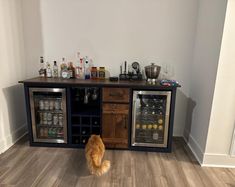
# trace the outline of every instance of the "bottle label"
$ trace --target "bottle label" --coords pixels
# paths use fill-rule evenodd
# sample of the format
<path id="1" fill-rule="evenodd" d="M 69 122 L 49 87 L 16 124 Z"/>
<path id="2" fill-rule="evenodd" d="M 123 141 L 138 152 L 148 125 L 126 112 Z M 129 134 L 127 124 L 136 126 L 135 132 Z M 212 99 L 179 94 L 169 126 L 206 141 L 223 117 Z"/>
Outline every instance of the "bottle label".
<path id="1" fill-rule="evenodd" d="M 96 79 L 97 77 L 97 71 L 91 71 L 91 77 L 92 79 Z"/>
<path id="2" fill-rule="evenodd" d="M 68 72 L 64 70 L 61 72 L 61 74 L 63 78 L 67 78 L 68 76 Z"/>
<path id="3" fill-rule="evenodd" d="M 58 71 L 59 70 L 55 69 L 53 71 L 53 77 L 58 77 Z"/>
<path id="4" fill-rule="evenodd" d="M 105 78 L 105 72 L 103 71 L 99 71 L 99 78 Z"/>

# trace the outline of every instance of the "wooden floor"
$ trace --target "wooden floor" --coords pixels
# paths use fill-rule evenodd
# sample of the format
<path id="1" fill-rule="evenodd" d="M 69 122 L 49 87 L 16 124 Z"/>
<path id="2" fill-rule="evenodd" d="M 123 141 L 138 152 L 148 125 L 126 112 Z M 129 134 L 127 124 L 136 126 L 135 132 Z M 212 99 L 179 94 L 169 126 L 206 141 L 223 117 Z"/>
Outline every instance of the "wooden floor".
<path id="1" fill-rule="evenodd" d="M 53 186 L 64 186 L 68 187 L 77 186 L 86 187 L 93 186 L 110 187 L 108 186 L 127 187 L 131 186 L 143 187 L 168 186 L 173 187 L 194 186 L 199 187 L 203 186 L 207 187 L 214 186 L 235 186 L 235 169 L 213 168 L 204 168 L 200 167 L 181 138 L 174 139 L 173 148 L 173 152 L 169 154 L 163 153 L 154 153 L 106 150 L 105 158 L 110 160 L 112 165 L 110 171 L 101 177 L 91 176 L 87 169 L 83 149 L 53 148 L 29 147 L 27 138 L 24 138 L 0 156 L 0 187 L 4 186 L 17 186 L 21 187 L 34 186 L 40 186 L 44 187 Z"/>

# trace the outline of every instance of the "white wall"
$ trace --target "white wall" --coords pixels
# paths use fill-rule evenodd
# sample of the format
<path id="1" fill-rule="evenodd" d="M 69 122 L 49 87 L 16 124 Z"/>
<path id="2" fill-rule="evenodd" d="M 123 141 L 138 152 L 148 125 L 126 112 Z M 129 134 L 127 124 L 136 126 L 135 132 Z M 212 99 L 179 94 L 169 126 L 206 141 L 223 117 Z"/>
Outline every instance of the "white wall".
<path id="1" fill-rule="evenodd" d="M 0 83 L 0 148 L 0 153 L 4 151 L 8 148 L 21 136 L 26 132 L 26 123 L 24 102 L 23 89 L 21 84 L 20 86 L 17 82 L 25 78 L 26 70 L 26 63 L 24 59 L 23 31 L 22 26 L 22 18 L 21 1 L 17 0 L 0 0 L 0 67 L 0 76 L 1 74 Z"/>
<path id="2" fill-rule="evenodd" d="M 96 66 L 105 66 L 113 76 L 119 74 L 120 64 L 126 60 L 130 63 L 134 61 L 139 61 L 143 67 L 153 62 L 160 64 L 170 64 L 174 69 L 174 78 L 178 80 L 182 85 L 177 97 L 174 135 L 182 135 L 185 124 L 187 102 L 189 95 L 190 80 L 189 80 L 196 25 L 197 15 L 197 1 L 193 0 L 180 0 L 176 1 L 166 0 L 121 0 L 117 1 L 103 0 L 98 1 L 90 0 L 83 1 L 81 0 L 42 0 L 38 1 L 28 0 L 23 0 L 25 33 L 25 38 L 28 69 L 27 72 L 28 76 L 37 75 L 39 56 L 44 55 L 48 61 L 59 60 L 64 56 L 69 60 L 74 60 L 76 52 L 79 50 L 82 55 L 87 55 L 92 58 Z M 32 40 L 32 32 L 36 35 L 36 42 Z"/>
<path id="3" fill-rule="evenodd" d="M 216 82 L 213 102 L 210 121 L 206 149 L 205 158 L 203 163 L 206 165 L 210 164 L 234 166 L 235 168 L 235 157 L 230 158 L 230 148 L 233 136 L 234 127 L 235 123 L 235 86 L 234 82 L 235 62 L 235 24 L 235 0 L 229 0 L 228 3 L 226 15 L 225 24 L 222 43 Z M 233 148 L 235 148 L 235 143 Z"/>
<path id="4" fill-rule="evenodd" d="M 190 93 L 190 97 L 191 99 L 188 105 L 188 110 L 192 113 L 187 115 L 192 118 L 188 120 L 191 122 L 189 123 L 185 130 L 185 135 L 189 142 L 189 145 L 193 150 L 201 163 L 202 161 L 205 150 L 210 116 L 216 77 L 217 69 L 219 58 L 224 21 L 226 9 L 226 0 L 200 0 L 199 3 L 198 21 L 197 26 L 197 32 L 195 42 L 194 56 L 192 65 L 192 69 Z"/>
<path id="5" fill-rule="evenodd" d="M 41 21 L 40 4 L 40 0 L 21 0 L 22 2 L 22 6 L 23 26 L 24 43 L 25 49 L 24 47 L 25 53 L 25 59 L 27 63 L 26 72 L 26 74 L 27 78 L 31 78 L 37 76 L 38 76 L 39 62 L 39 57 L 43 55 L 43 47 L 42 30 Z"/>

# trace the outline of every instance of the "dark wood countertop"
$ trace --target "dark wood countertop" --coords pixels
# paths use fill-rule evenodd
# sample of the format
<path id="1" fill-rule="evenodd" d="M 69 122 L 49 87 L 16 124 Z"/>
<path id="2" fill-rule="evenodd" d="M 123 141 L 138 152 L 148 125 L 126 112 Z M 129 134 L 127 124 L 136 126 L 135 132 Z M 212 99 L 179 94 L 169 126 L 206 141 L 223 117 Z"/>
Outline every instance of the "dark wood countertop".
<path id="1" fill-rule="evenodd" d="M 129 87 L 142 87 L 160 89 L 166 89 L 166 88 L 170 89 L 178 87 L 180 87 L 180 85 L 176 86 L 164 86 L 160 85 L 160 82 L 156 82 L 158 83 L 154 85 L 150 84 L 148 84 L 145 80 L 139 81 L 116 81 L 114 82 L 107 79 L 103 80 L 86 80 L 74 79 L 54 78 L 34 77 L 36 78 L 28 79 L 23 81 L 19 81 L 19 83 L 22 83 L 26 85 L 65 85 L 63 86 L 70 85 L 77 85 L 100 86 L 106 86 Z"/>

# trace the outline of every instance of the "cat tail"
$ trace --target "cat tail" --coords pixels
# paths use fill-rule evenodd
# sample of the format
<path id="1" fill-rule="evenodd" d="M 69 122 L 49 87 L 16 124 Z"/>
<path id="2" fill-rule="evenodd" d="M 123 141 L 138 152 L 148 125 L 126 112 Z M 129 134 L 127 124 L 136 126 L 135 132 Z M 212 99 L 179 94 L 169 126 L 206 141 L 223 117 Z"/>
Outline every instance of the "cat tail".
<path id="1" fill-rule="evenodd" d="M 93 171 L 95 175 L 100 176 L 105 173 L 110 169 L 110 161 L 106 160 L 105 160 L 100 164 L 102 165 L 98 165 L 95 159 L 94 159 L 92 163 L 93 165 Z"/>

